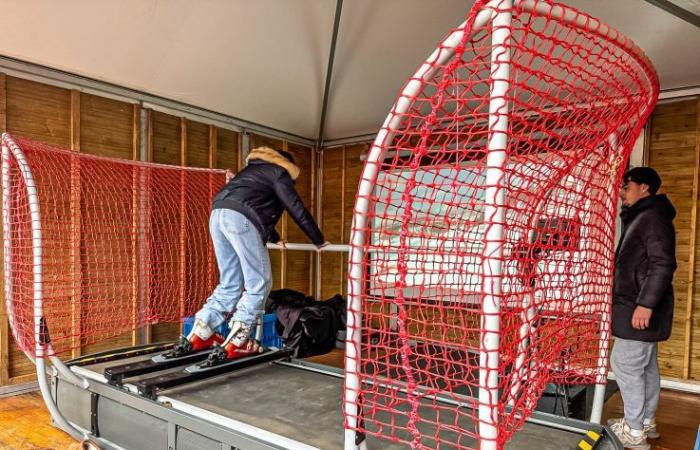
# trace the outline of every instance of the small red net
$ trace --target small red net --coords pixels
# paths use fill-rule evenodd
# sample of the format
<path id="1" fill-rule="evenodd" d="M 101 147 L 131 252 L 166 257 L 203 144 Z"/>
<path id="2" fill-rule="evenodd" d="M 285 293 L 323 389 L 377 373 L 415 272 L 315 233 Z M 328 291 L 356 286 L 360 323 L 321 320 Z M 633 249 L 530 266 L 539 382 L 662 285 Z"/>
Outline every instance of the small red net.
<path id="1" fill-rule="evenodd" d="M 635 45 L 589 16 L 551 1 L 481 1 L 477 1 L 463 26 L 455 29 L 407 84 L 370 151 L 358 192 L 352 240 L 356 263 L 350 263 L 350 314 L 362 320 L 349 330 L 346 372 L 346 428 L 417 448 L 500 449 L 524 423 L 548 383 L 588 384 L 605 381 L 618 185 L 634 143 L 657 98 L 659 85 L 653 67 Z M 490 159 L 489 147 L 496 134 L 505 135 L 504 160 Z M 502 83 L 508 83 L 504 94 L 491 96 Z M 501 21 L 484 20 L 481 11 Z M 493 35 L 506 32 L 502 43 Z M 502 132 L 494 126 L 508 121 Z M 510 65 L 503 76 L 502 65 Z"/>
<path id="2" fill-rule="evenodd" d="M 41 298 L 51 343 L 56 353 L 62 353 L 130 332 L 143 325 L 179 321 L 197 310 L 216 284 L 218 275 L 208 230 L 208 219 L 213 195 L 224 182 L 224 172 L 204 169 L 191 169 L 143 163 L 79 154 L 23 139 L 14 139 L 5 134 L 3 141 L 4 202 L 3 206 L 5 286 L 5 296 L 15 339 L 22 350 L 35 354 L 34 299 Z M 28 189 L 27 172 L 22 171 L 23 166 L 31 172 L 35 189 Z M 41 241 L 35 240 L 32 231 L 33 224 L 40 231 Z M 38 213 L 32 216 L 32 201 Z"/>

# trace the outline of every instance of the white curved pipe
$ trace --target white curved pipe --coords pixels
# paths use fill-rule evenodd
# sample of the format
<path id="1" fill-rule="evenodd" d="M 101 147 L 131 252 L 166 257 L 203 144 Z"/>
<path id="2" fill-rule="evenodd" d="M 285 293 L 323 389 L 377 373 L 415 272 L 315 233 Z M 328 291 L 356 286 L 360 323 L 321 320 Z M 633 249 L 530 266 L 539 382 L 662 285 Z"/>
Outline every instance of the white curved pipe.
<path id="1" fill-rule="evenodd" d="M 54 400 L 51 395 L 46 376 L 45 358 L 48 354 L 55 368 L 68 380 L 76 381 L 78 386 L 88 387 L 87 380 L 76 376 L 61 360 L 54 356 L 50 344 L 43 345 L 41 321 L 43 317 L 42 252 L 42 238 L 38 195 L 31 170 L 22 151 L 8 134 L 2 134 L 3 151 L 3 183 L 9 183 L 9 170 L 7 166 L 10 152 L 15 159 L 26 186 L 31 219 L 33 260 L 33 280 L 35 347 L 35 362 L 38 382 L 43 399 L 54 421 L 65 431 L 77 440 L 82 440 L 87 437 L 67 421 L 60 412 Z M 9 192 L 3 191 L 3 224 L 9 224 Z M 11 264 L 5 268 L 5 273 L 11 280 L 12 268 Z M 10 237 L 8 232 L 5 236 L 5 248 Z"/>
<path id="2" fill-rule="evenodd" d="M 355 440 L 355 431 L 358 427 L 359 412 L 357 395 L 361 386 L 358 371 L 359 349 L 361 345 L 361 328 L 362 319 L 361 302 L 365 232 L 369 210 L 369 198 L 375 185 L 386 148 L 390 145 L 403 114 L 407 111 L 425 83 L 431 80 L 436 70 L 453 56 L 455 48 L 463 39 L 468 22 L 464 21 L 456 31 L 450 34 L 419 68 L 403 89 L 374 140 L 361 175 L 352 223 L 351 246 L 348 264 L 348 305 L 345 359 L 344 409 L 347 425 L 345 431 L 345 450 L 358 450 Z M 472 33 L 479 32 L 491 19 L 493 10 L 486 8 L 477 14 L 472 27 Z M 488 4 L 494 9 L 501 0 L 493 0 Z"/>

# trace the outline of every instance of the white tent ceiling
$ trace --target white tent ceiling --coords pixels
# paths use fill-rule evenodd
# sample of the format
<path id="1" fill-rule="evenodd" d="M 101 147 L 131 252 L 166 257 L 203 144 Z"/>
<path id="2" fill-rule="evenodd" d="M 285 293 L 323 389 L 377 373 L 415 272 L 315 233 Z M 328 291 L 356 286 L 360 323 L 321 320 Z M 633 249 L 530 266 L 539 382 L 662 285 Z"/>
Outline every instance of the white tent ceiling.
<path id="1" fill-rule="evenodd" d="M 309 138 L 317 136 L 336 2 L 332 0 L 68 0 L 57 2 L 46 0 L 2 0 L 3 23 L 0 54 L 154 94 Z M 376 132 L 401 86 L 449 29 L 462 22 L 473 1 L 469 0 L 344 0 L 328 109 L 326 139 L 334 139 Z M 643 0 L 567 0 L 570 5 L 594 15 L 633 39 L 652 59 L 660 75 L 663 90 L 700 85 L 700 29 Z M 674 4 L 693 10 L 698 0 L 673 0 Z"/>

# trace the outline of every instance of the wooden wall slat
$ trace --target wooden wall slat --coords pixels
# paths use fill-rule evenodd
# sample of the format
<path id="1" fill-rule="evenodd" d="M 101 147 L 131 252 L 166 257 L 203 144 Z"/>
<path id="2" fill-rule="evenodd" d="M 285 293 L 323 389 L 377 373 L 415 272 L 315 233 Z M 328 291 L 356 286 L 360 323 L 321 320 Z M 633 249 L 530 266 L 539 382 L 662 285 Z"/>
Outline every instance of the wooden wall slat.
<path id="1" fill-rule="evenodd" d="M 5 121 L 6 131 L 24 137 L 67 148 L 71 146 L 71 92 L 66 89 L 58 88 L 14 77 L 5 76 L 6 110 Z M 8 337 L 8 382 L 24 377 L 30 377 L 34 370 L 34 366 L 17 346 L 14 339 Z M 57 235 L 70 236 L 70 222 L 51 229 L 44 230 L 46 237 Z M 45 257 L 60 263 L 69 264 L 68 256 L 46 252 Z M 67 205 L 70 201 L 69 195 L 57 200 Z M 52 275 L 52 269 L 47 268 L 45 275 L 49 279 Z M 70 300 L 68 296 L 60 301 L 67 306 Z M 69 313 L 64 315 L 62 320 L 70 320 Z M 37 179 L 37 183 L 41 184 L 41 180 Z"/>
<path id="2" fill-rule="evenodd" d="M 676 251 L 678 267 L 674 277 L 675 305 L 672 337 L 659 345 L 659 359 L 662 376 L 667 377 L 682 378 L 686 376 L 693 378 L 700 375 L 700 364 L 692 365 L 700 355 L 690 348 L 699 328 L 687 320 L 688 311 L 692 311 L 694 303 L 688 295 L 699 295 L 692 282 L 698 274 L 695 248 L 698 242 L 692 234 L 697 233 L 693 211 L 698 208 L 693 199 L 697 173 L 698 115 L 697 100 L 691 100 L 658 105 L 653 114 L 649 133 L 648 154 L 649 165 L 657 170 L 662 180 L 662 192 L 668 195 L 677 210 L 677 216 L 675 220 L 677 246 Z"/>
<path id="3" fill-rule="evenodd" d="M 152 119 L 152 161 L 158 163 L 180 165 L 180 118 L 178 117 L 156 111 L 152 111 L 151 115 Z"/>
<path id="4" fill-rule="evenodd" d="M 99 330 L 105 327 L 99 321 L 104 315 L 104 308 L 116 308 L 129 312 L 129 323 L 135 323 L 134 287 L 133 280 L 135 258 L 132 228 L 136 200 L 133 196 L 115 198 L 105 203 L 101 202 L 89 191 L 96 187 L 110 189 L 108 176 L 96 181 L 94 169 L 80 167 L 81 194 L 85 193 L 81 202 L 79 231 L 83 226 L 89 228 L 89 235 L 82 234 L 82 244 L 81 255 L 89 255 L 90 260 L 82 260 L 75 272 L 91 283 L 83 282 L 77 290 L 82 298 L 99 298 L 105 294 L 100 286 L 111 282 L 113 288 L 109 295 L 120 305 L 90 302 L 81 309 L 81 321 L 88 330 Z M 136 119 L 134 105 L 119 101 L 82 93 L 79 98 L 80 104 L 80 152 L 131 160 L 135 154 L 134 141 L 140 127 L 140 121 Z M 133 344 L 133 332 L 128 332 L 119 336 L 84 346 L 81 353 L 89 353 Z M 114 227 L 99 220 L 104 216 L 109 216 L 124 227 Z M 113 267 L 117 270 L 105 270 Z"/>
<path id="5" fill-rule="evenodd" d="M 89 154 L 126 159 L 133 159 L 133 132 L 134 126 L 133 105 L 124 102 L 83 93 L 80 96 L 80 117 L 82 125 L 80 137 L 81 143 L 81 152 Z"/>
<path id="6" fill-rule="evenodd" d="M 82 303 L 83 291 L 82 287 L 83 279 L 81 241 L 82 231 L 81 182 L 81 170 L 80 163 L 77 157 L 71 157 L 70 180 L 71 185 L 70 214 L 71 227 L 70 244 L 70 252 L 73 280 L 71 299 L 71 325 L 69 329 L 72 331 L 71 345 L 72 349 L 71 356 L 75 358 L 81 355 L 82 319 L 83 312 Z M 80 92 L 73 90 L 71 94 L 71 151 L 81 152 L 81 99 Z"/>
<path id="7" fill-rule="evenodd" d="M 206 168 L 210 167 L 209 162 L 209 125 L 193 121 L 187 120 L 187 136 L 186 143 L 187 167 L 195 167 Z"/>
<path id="8" fill-rule="evenodd" d="M 367 152 L 369 145 L 367 144 L 346 145 L 345 152 L 345 177 L 343 197 L 344 201 L 344 211 L 343 238 L 342 243 L 348 244 L 352 230 L 351 227 L 357 190 L 364 163 L 360 158 L 363 153 Z M 341 275 L 342 277 L 342 294 L 346 297 L 348 292 L 347 279 L 348 255 L 343 254 Z"/>
<path id="9" fill-rule="evenodd" d="M 69 90 L 55 87 L 36 82 L 8 76 L 6 80 L 7 100 L 7 129 L 10 133 L 66 148 L 70 148 L 71 94 Z"/>
<path id="10" fill-rule="evenodd" d="M 312 253 L 296 251 L 285 251 L 286 263 L 286 287 L 310 295 L 310 281 L 313 277 Z M 287 149 L 293 156 L 297 165 L 301 170 L 300 175 L 296 182 L 296 188 L 305 206 L 312 212 L 312 202 L 313 148 L 287 143 Z M 286 237 L 287 241 L 297 243 L 311 243 L 306 235 L 291 218 L 286 218 L 287 233 Z"/>
<path id="11" fill-rule="evenodd" d="M 342 183 L 343 176 L 342 169 L 344 159 L 342 147 L 325 149 L 322 160 L 321 201 L 322 205 L 320 223 L 326 240 L 335 243 L 342 242 L 342 212 L 343 206 Z M 343 256 L 338 253 L 321 253 L 320 265 L 321 299 L 327 299 L 342 291 L 342 283 L 341 276 Z"/>
<path id="12" fill-rule="evenodd" d="M 692 354 L 692 337 L 693 333 L 692 322 L 692 316 L 695 292 L 695 270 L 697 251 L 697 223 L 698 195 L 700 171 L 700 139 L 696 138 L 693 168 L 691 205 L 690 222 L 688 266 L 687 277 L 688 277 L 686 310 L 684 316 L 685 327 L 684 331 L 685 343 L 685 350 L 683 364 L 683 373 L 682 377 L 686 379 L 690 378 L 690 373 Z M 696 137 L 700 132 L 700 97 L 696 101 Z"/>
<path id="13" fill-rule="evenodd" d="M 226 129 L 217 128 L 217 135 L 216 168 L 227 169 L 231 169 L 235 172 L 239 170 L 238 160 L 239 150 L 239 133 Z"/>
<path id="14" fill-rule="evenodd" d="M 156 111 L 151 111 L 151 161 L 165 164 L 178 165 L 182 164 L 181 143 L 181 137 L 182 127 L 181 118 Z M 153 247 L 150 252 L 155 260 L 159 260 L 158 273 L 151 273 L 152 284 L 150 301 L 157 301 L 157 296 L 167 292 L 173 295 L 180 295 L 179 275 L 180 271 L 179 253 L 154 255 L 155 252 L 163 251 Z M 151 327 L 152 342 L 169 341 L 176 339 L 179 334 L 179 324 L 158 323 Z M 171 226 L 169 230 L 172 234 L 164 237 L 170 240 L 170 245 L 174 248 L 178 248 L 179 237 L 180 211 L 158 211 L 151 209 L 151 217 L 157 214 L 162 217 L 166 214 Z M 171 195 L 178 196 L 179 183 L 175 183 L 170 187 Z"/>
<path id="15" fill-rule="evenodd" d="M 131 277 L 131 290 L 130 295 L 131 305 L 131 309 L 130 313 L 132 321 L 131 346 L 140 344 L 141 336 L 139 328 L 139 275 L 140 271 L 139 256 L 139 241 L 137 237 L 140 233 L 140 202 L 141 198 L 140 189 L 141 171 L 135 167 L 132 173 L 132 213 L 131 266 L 132 270 Z M 141 151 L 141 107 L 138 103 L 132 106 L 132 127 L 131 131 L 132 137 L 132 160 L 139 160 Z"/>

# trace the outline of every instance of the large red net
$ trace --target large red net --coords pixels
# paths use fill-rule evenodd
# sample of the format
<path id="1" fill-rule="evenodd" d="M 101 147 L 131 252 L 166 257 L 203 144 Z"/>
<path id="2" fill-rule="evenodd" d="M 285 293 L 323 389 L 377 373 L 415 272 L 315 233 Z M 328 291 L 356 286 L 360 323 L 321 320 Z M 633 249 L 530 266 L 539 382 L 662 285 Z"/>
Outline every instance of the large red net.
<path id="1" fill-rule="evenodd" d="M 464 25 L 453 30 L 405 87 L 368 155 L 357 197 L 350 268 L 350 325 L 346 364 L 346 428 L 419 448 L 501 449 L 529 415 L 547 383 L 601 383 L 605 382 L 618 185 L 634 143 L 658 96 L 658 82 L 653 67 L 635 45 L 589 16 L 550 1 L 481 1 L 476 2 Z"/>
<path id="2" fill-rule="evenodd" d="M 4 204 L 3 209 L 4 239 L 5 297 L 15 339 L 20 347 L 31 354 L 35 353 L 35 300 L 41 300 L 51 343 L 57 354 L 131 332 L 144 325 L 177 321 L 196 312 L 216 284 L 218 275 L 208 230 L 208 219 L 213 195 L 225 181 L 223 171 L 184 168 L 97 157 L 59 149 L 25 139 L 14 140 L 5 134 L 3 141 Z M 37 212 L 32 216 L 32 203 Z"/>

